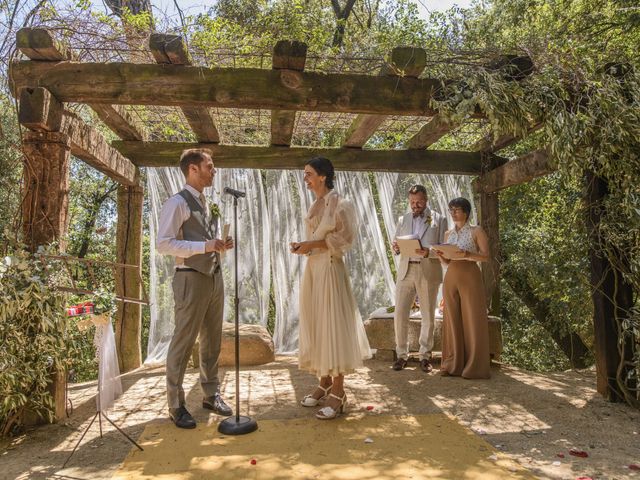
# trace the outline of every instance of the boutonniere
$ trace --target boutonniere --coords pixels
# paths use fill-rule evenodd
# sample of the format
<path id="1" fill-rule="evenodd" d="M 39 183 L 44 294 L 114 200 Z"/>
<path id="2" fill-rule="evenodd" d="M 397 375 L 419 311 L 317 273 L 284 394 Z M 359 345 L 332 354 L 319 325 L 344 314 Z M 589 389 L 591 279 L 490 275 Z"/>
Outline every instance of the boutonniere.
<path id="1" fill-rule="evenodd" d="M 220 211 L 219 207 L 217 203 L 212 202 L 212 203 L 209 204 L 209 211 L 211 215 L 212 218 L 220 217 Z"/>
<path id="2" fill-rule="evenodd" d="M 432 221 L 432 216 L 430 214 L 426 214 L 425 217 L 424 223 L 430 225 Z"/>

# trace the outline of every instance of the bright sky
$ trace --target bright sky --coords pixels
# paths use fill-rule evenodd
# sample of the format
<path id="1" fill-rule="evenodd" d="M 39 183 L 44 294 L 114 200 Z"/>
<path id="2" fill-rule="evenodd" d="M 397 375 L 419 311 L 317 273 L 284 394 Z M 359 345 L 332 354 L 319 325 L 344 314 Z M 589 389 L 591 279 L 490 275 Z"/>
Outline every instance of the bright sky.
<path id="1" fill-rule="evenodd" d="M 176 15 L 177 11 L 175 7 L 176 2 L 185 14 L 197 14 L 205 11 L 213 5 L 216 1 L 192 0 L 152 0 L 152 4 L 158 9 L 166 13 L 171 16 Z M 429 11 L 441 11 L 446 10 L 456 5 L 460 7 L 469 7 L 473 0 L 411 0 L 419 6 L 418 7 L 422 16 L 426 18 Z M 99 4 L 100 0 L 93 0 L 93 4 Z"/>

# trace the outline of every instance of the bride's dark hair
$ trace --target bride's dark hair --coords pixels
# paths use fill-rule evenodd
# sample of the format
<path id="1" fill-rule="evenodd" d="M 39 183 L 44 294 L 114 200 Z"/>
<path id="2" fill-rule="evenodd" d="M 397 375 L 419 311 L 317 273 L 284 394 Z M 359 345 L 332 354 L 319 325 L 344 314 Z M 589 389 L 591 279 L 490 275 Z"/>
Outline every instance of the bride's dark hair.
<path id="1" fill-rule="evenodd" d="M 305 163 L 310 166 L 316 171 L 318 175 L 325 176 L 325 184 L 328 189 L 334 189 L 334 179 L 335 175 L 334 168 L 330 160 L 326 158 L 322 157 L 315 157 Z"/>

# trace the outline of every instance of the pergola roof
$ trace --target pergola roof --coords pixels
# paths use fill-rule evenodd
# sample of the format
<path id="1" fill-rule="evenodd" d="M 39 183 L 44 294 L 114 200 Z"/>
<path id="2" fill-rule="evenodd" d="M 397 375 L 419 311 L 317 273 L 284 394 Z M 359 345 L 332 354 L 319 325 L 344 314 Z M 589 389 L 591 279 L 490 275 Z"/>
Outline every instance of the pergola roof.
<path id="1" fill-rule="evenodd" d="M 306 58 L 306 44 L 284 40 L 276 44 L 271 57 L 263 53 L 248 62 L 253 68 L 225 66 L 208 67 L 210 60 L 199 54 L 192 58 L 180 36 L 152 33 L 148 43 L 149 50 L 137 53 L 137 62 L 74 62 L 74 55 L 46 29 L 26 28 L 17 33 L 18 48 L 29 60 L 14 61 L 9 72 L 13 88 L 21 101 L 21 123 L 34 131 L 60 131 L 71 135 L 72 153 L 124 184 L 137 182 L 136 166 L 175 166 L 183 148 L 210 148 L 219 167 L 298 169 L 311 155 L 327 155 L 341 170 L 447 173 L 477 175 L 508 162 L 492 153 L 518 139 L 508 135 L 494 144 L 481 111 L 461 124 L 451 123 L 440 117 L 430 101 L 440 91 L 442 81 L 426 77 L 427 54 L 422 48 L 395 47 L 386 63 L 373 58 L 332 61 L 318 57 Z M 82 109 L 78 104 L 87 105 L 119 139 L 110 142 L 67 110 Z M 442 138 L 453 137 L 462 150 L 438 149 Z M 236 62 L 234 56 L 220 52 L 224 66 Z M 96 145 L 101 147 L 101 156 L 111 157 L 110 162 L 97 162 Z"/>

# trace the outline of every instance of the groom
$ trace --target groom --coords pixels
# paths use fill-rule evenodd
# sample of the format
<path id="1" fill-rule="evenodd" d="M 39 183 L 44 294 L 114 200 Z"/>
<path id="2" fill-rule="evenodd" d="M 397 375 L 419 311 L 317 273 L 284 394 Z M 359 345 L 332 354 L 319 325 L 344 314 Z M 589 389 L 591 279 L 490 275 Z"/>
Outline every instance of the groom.
<path id="1" fill-rule="evenodd" d="M 397 371 L 404 369 L 408 361 L 408 329 L 410 312 L 417 292 L 422 317 L 419 341 L 420 368 L 427 373 L 433 369 L 430 362 L 434 340 L 435 309 L 438 290 L 443 278 L 440 260 L 428 258 L 430 245 L 443 242 L 447 224 L 445 217 L 427 207 L 427 192 L 423 185 L 414 185 L 409 191 L 409 203 L 411 211 L 399 219 L 394 238 L 402 236 L 412 235 L 419 239 L 423 248 L 410 255 L 401 255 L 397 273 L 394 324 L 397 359 L 392 368 Z M 401 254 L 395 239 L 392 246 L 395 254 Z"/>
<path id="2" fill-rule="evenodd" d="M 219 253 L 234 247 L 231 237 L 223 240 L 215 238 L 217 218 L 213 214 L 203 193 L 204 188 L 211 186 L 216 172 L 211 156 L 203 150 L 192 149 L 184 151 L 180 159 L 180 168 L 185 177 L 186 183 L 183 190 L 168 199 L 161 209 L 156 246 L 158 253 L 175 256 L 176 268 L 172 283 L 175 303 L 175 329 L 168 351 L 166 365 L 167 394 L 170 417 L 178 428 L 196 428 L 196 422 L 185 407 L 185 393 L 182 385 L 188 360 L 196 339 L 200 337 L 200 382 L 204 394 L 203 407 L 225 416 L 233 415 L 231 408 L 225 404 L 219 393 L 218 361 L 221 345 L 224 299 L 223 277 L 221 273 Z"/>

